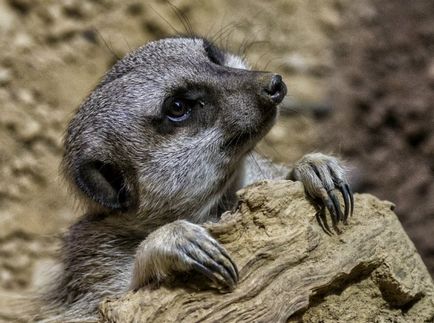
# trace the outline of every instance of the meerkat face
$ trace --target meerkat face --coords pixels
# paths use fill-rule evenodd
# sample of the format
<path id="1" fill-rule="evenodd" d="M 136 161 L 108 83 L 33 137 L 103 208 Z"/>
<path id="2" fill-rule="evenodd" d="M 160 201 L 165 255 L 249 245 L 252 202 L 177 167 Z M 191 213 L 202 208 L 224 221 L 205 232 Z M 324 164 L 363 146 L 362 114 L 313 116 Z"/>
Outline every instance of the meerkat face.
<path id="1" fill-rule="evenodd" d="M 249 70 L 247 64 L 240 58 L 221 50 L 203 38 L 168 38 L 150 43 L 129 54 L 115 65 L 81 106 L 69 126 L 65 139 L 64 167 L 66 174 L 88 198 L 102 207 L 122 211 L 134 211 L 151 216 L 162 215 L 180 217 L 194 216 L 199 212 L 206 212 L 221 195 L 224 189 L 235 175 L 237 167 L 244 156 L 271 128 L 277 113 L 276 107 L 286 94 L 286 88 L 280 76 L 274 74 Z"/>

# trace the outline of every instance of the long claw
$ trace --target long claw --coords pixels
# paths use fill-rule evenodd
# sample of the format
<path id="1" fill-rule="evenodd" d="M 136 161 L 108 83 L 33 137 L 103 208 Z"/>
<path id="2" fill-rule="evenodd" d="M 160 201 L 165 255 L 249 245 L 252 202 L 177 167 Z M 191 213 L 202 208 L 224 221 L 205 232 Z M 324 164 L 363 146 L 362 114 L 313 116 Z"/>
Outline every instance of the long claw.
<path id="1" fill-rule="evenodd" d="M 334 190 L 330 190 L 328 193 L 333 203 L 335 209 L 337 213 L 337 219 L 338 223 L 342 218 L 343 220 L 343 216 L 339 201 L 336 195 L 333 191 Z"/>
<path id="2" fill-rule="evenodd" d="M 344 200 L 344 218 L 343 220 L 344 224 L 347 224 L 347 220 L 349 215 L 351 202 L 350 201 L 350 194 L 347 189 L 345 185 L 341 182 L 337 184 L 340 192 L 341 192 L 342 195 Z"/>
<path id="3" fill-rule="evenodd" d="M 354 215 L 353 214 L 354 208 L 354 199 L 352 191 L 349 185 L 347 184 L 345 184 L 345 187 L 349 195 L 351 203 L 350 206 L 351 207 L 350 216 Z"/>
<path id="4" fill-rule="evenodd" d="M 224 285 L 228 287 L 228 288 L 232 288 L 226 281 L 218 277 L 214 272 L 210 270 L 200 263 L 194 259 L 190 257 L 191 264 L 194 270 L 198 271 L 197 272 L 201 273 L 207 277 L 217 285 L 222 286 L 220 285 Z"/>
<path id="5" fill-rule="evenodd" d="M 207 266 L 215 272 L 216 272 L 221 276 L 224 278 L 225 282 L 227 282 L 227 286 L 232 289 L 235 287 L 236 283 L 228 269 L 222 266 L 214 261 L 209 262 L 211 263 L 207 263 Z"/>
<path id="6" fill-rule="evenodd" d="M 336 184 L 335 185 L 342 195 L 344 202 L 344 206 L 343 223 L 346 224 L 347 224 L 347 220 L 350 212 L 350 204 L 351 204 L 349 195 L 350 195 L 345 186 L 344 185 L 344 181 L 340 180 L 342 181 L 336 182 Z"/>
<path id="7" fill-rule="evenodd" d="M 343 218 L 338 199 L 337 198 L 333 191 L 333 187 L 327 187 L 327 193 L 328 197 L 323 197 L 323 202 L 324 200 L 325 204 L 330 212 L 332 219 L 333 223 L 333 227 L 336 228 L 337 227 L 337 223 L 339 222 L 341 218 Z M 326 179 L 327 174 L 326 176 L 323 171 L 322 173 L 315 163 L 311 163 L 310 165 L 312 169 L 323 184 L 325 186 L 327 182 Z"/>
<path id="8" fill-rule="evenodd" d="M 316 216 L 317 220 L 320 224 L 320 225 L 323 229 L 328 235 L 332 235 L 334 233 L 331 231 L 326 218 L 325 209 L 323 206 L 321 209 L 317 211 Z"/>
<path id="9" fill-rule="evenodd" d="M 343 220 L 344 224 L 347 224 L 347 220 L 350 213 L 352 216 L 353 210 L 353 204 L 354 206 L 353 196 L 350 188 L 347 182 L 338 175 L 334 168 L 329 165 L 328 169 L 333 176 L 333 180 L 334 182 L 336 187 L 338 188 L 342 195 L 344 200 L 344 208 L 345 206 Z M 351 214 L 350 211 L 350 207 L 351 209 Z"/>
<path id="10" fill-rule="evenodd" d="M 333 227 L 336 227 L 338 222 L 337 220 L 338 216 L 334 205 L 332 201 L 328 195 L 325 195 L 322 199 L 324 204 L 327 208 L 331 216 Z"/>
<path id="11" fill-rule="evenodd" d="M 231 264 L 233 269 L 231 272 L 233 275 L 234 280 L 237 281 L 239 280 L 239 273 L 238 269 L 236 265 L 232 260 L 228 253 L 227 252 L 222 246 L 217 243 L 213 241 L 211 242 Z"/>
<path id="12" fill-rule="evenodd" d="M 230 266 L 228 266 L 222 261 L 220 261 L 214 256 L 210 250 L 208 250 L 195 241 L 193 240 L 189 240 L 194 244 L 209 258 L 209 262 L 206 264 L 212 269 L 220 274 L 225 280 L 229 280 L 231 287 L 235 287 L 237 280 L 238 282 L 238 277 L 237 272 L 232 261 L 229 257 L 225 251 L 223 255 L 230 260 Z M 211 246 L 215 247 L 220 253 L 222 248 L 222 247 L 219 248 L 217 244 L 212 243 Z M 189 256 L 193 258 L 193 254 Z"/>

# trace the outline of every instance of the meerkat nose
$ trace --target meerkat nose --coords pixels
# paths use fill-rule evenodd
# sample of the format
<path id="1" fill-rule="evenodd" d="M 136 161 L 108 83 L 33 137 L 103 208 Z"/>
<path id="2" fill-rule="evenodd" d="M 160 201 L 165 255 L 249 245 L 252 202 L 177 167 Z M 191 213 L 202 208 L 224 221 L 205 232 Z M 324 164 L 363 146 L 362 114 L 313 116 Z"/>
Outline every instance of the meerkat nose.
<path id="1" fill-rule="evenodd" d="M 285 84 L 283 81 L 281 76 L 277 74 L 273 74 L 269 83 L 265 88 L 264 90 L 264 94 L 268 96 L 275 104 L 277 104 L 281 103 L 287 92 L 287 89 Z"/>

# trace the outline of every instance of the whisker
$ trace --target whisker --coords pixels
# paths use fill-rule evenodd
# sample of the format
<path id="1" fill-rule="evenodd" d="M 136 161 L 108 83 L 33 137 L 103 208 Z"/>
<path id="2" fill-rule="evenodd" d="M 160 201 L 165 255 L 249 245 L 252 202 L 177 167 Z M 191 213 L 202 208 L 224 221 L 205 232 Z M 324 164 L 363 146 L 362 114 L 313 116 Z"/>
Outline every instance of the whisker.
<path id="1" fill-rule="evenodd" d="M 191 23 L 189 19 L 179 8 L 169 1 L 167 1 L 172 11 L 173 12 L 174 12 L 183 26 L 188 36 L 193 36 L 194 34 L 193 29 Z"/>
<path id="2" fill-rule="evenodd" d="M 254 68 L 258 70 L 260 70 L 260 68 L 258 66 L 259 61 L 271 52 L 271 49 L 268 49 L 268 50 L 261 54 L 255 61 L 253 65 Z"/>
<path id="3" fill-rule="evenodd" d="M 265 137 L 264 136 L 263 140 L 267 145 L 268 146 L 270 147 L 277 156 L 279 156 L 279 158 L 283 158 L 283 156 L 277 151 L 272 143 L 270 143 L 270 141 Z"/>
<path id="4" fill-rule="evenodd" d="M 161 18 L 175 33 L 177 35 L 181 34 L 169 21 L 165 18 L 151 5 L 149 5 L 149 6 L 153 12 Z"/>
<path id="5" fill-rule="evenodd" d="M 229 28 L 232 28 L 234 24 L 235 23 L 231 22 L 223 26 L 212 36 L 210 38 L 212 41 L 213 42 L 217 43 L 221 37 L 224 32 Z"/>
<path id="6" fill-rule="evenodd" d="M 275 57 L 275 58 L 270 59 L 264 67 L 263 69 L 266 70 L 268 67 L 271 62 L 272 64 L 272 62 L 280 59 L 279 57 Z"/>
<path id="7" fill-rule="evenodd" d="M 249 154 L 253 160 L 256 165 L 258 169 L 261 174 L 261 175 L 265 180 L 266 176 L 264 174 L 264 173 L 258 162 L 255 157 L 253 153 L 251 152 L 249 152 Z M 252 139 L 253 129 L 249 131 L 249 140 L 251 140 Z M 256 128 L 255 130 L 257 130 Z"/>
<path id="8" fill-rule="evenodd" d="M 255 157 L 255 155 L 251 152 L 249 152 L 249 154 L 252 159 L 256 165 L 264 180 L 265 178 L 266 180 L 266 176 L 264 174 L 263 170 L 259 164 L 259 163 Z"/>
<path id="9" fill-rule="evenodd" d="M 263 41 L 252 41 L 246 44 L 243 49 L 242 54 L 244 55 L 252 48 L 257 45 L 268 44 L 270 44 L 270 42 L 266 40 L 261 40 Z"/>
<path id="10" fill-rule="evenodd" d="M 126 45 L 127 45 L 128 51 L 131 51 L 132 49 L 128 41 L 125 37 L 122 37 L 123 40 Z"/>
<path id="11" fill-rule="evenodd" d="M 236 28 L 231 28 L 233 29 L 229 31 L 226 35 L 225 43 L 224 48 L 227 51 L 229 51 L 229 45 L 232 41 L 231 36 L 232 38 L 233 33 L 236 32 Z"/>
<path id="12" fill-rule="evenodd" d="M 246 52 L 245 50 L 253 41 L 250 40 L 255 37 L 254 36 L 254 35 L 249 34 L 251 35 L 245 35 L 243 40 L 240 45 L 238 50 L 237 53 L 238 56 L 245 56 Z"/>
<path id="13" fill-rule="evenodd" d="M 235 23 L 231 22 L 221 29 L 213 38 L 213 42 L 216 43 L 223 45 L 222 44 L 221 40 L 225 37 L 226 37 L 228 33 L 232 33 L 235 29 L 243 25 L 241 24 L 243 23 Z"/>
<path id="14" fill-rule="evenodd" d="M 213 33 L 213 30 L 217 23 L 217 20 L 215 20 L 211 25 L 209 29 L 205 34 L 205 36 L 206 38 L 211 40 L 212 38 L 211 34 Z M 221 24 L 222 24 L 226 15 L 226 12 L 221 19 Z"/>
<path id="15" fill-rule="evenodd" d="M 120 58 L 115 52 L 109 45 L 105 38 L 102 35 L 96 27 L 94 27 L 91 29 L 95 31 L 95 32 L 98 36 L 103 42 L 105 46 L 113 57 L 114 58 L 117 60 L 121 59 Z"/>

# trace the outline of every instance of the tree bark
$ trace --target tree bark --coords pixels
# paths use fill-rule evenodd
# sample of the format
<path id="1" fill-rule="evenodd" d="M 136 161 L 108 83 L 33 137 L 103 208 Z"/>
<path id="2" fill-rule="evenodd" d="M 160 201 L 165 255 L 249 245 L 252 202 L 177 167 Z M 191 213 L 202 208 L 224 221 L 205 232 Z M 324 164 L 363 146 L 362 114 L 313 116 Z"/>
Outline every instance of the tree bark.
<path id="1" fill-rule="evenodd" d="M 238 209 L 232 213 L 226 213 L 219 223 L 206 225 L 210 231 L 227 249 L 240 270 L 240 280 L 237 288 L 231 294 L 204 288 L 204 280 L 196 275 L 161 286 L 128 293 L 120 297 L 105 299 L 100 306 L 101 320 L 107 322 L 299 322 L 382 322 L 388 320 L 395 322 L 434 322 L 434 285 L 425 266 L 392 210 L 393 204 L 365 194 L 355 196 L 354 216 L 349 220 L 349 224 L 340 226 L 341 234 L 327 235 L 315 218 L 316 210 L 306 198 L 301 184 L 288 181 L 271 181 L 258 183 L 239 192 L 240 202 Z"/>

